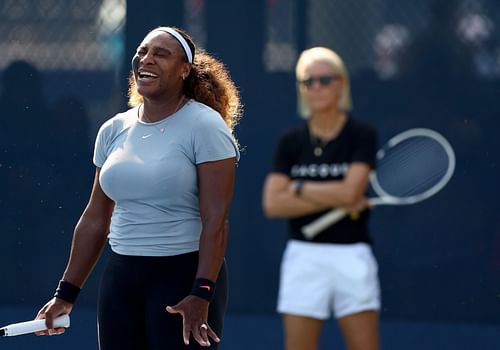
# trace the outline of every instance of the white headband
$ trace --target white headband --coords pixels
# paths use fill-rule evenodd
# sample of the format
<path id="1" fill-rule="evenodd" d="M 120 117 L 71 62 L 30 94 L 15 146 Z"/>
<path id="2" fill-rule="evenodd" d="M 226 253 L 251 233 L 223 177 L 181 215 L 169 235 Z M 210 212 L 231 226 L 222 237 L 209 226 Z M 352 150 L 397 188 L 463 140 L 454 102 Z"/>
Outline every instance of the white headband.
<path id="1" fill-rule="evenodd" d="M 158 30 L 163 31 L 168 33 L 175 37 L 184 49 L 187 59 L 189 63 L 193 63 L 193 55 L 189 45 L 182 35 L 180 34 L 175 30 L 169 27 L 162 27 L 155 30 Z"/>

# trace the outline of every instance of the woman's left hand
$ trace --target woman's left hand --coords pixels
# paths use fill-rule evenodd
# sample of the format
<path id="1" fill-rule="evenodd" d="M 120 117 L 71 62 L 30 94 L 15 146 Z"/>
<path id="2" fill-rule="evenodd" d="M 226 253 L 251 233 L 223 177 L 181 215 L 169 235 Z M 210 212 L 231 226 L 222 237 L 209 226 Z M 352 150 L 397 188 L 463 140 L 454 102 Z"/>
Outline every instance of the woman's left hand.
<path id="1" fill-rule="evenodd" d="M 166 308 L 167 312 L 174 314 L 179 313 L 183 318 L 183 336 L 185 345 L 189 345 L 190 334 L 192 334 L 194 339 L 202 346 L 210 346 L 210 342 L 208 337 L 212 338 L 215 342 L 220 342 L 219 338 L 207 323 L 209 302 L 202 298 L 191 295 L 190 294 L 174 306 L 167 306 Z"/>

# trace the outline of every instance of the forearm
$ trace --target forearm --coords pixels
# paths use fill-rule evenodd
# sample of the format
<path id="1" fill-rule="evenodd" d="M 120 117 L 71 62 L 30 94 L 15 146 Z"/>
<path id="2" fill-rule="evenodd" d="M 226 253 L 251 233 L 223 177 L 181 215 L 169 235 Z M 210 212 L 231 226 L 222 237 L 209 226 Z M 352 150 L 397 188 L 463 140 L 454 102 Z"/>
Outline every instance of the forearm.
<path id="1" fill-rule="evenodd" d="M 281 192 L 273 194 L 264 200 L 264 210 L 267 217 L 272 218 L 292 218 L 312 214 L 323 211 L 331 207 L 327 205 L 319 202 L 314 199 L 304 198 L 302 195 L 298 196 L 290 191 L 281 191 Z"/>
<path id="2" fill-rule="evenodd" d="M 69 260 L 62 279 L 71 283 L 81 288 L 84 284 L 98 260 L 106 243 L 107 235 L 109 224 L 105 222 L 101 223 L 95 223 L 83 215 L 76 227 L 74 233 Z"/>
<path id="3" fill-rule="evenodd" d="M 198 166 L 198 172 L 200 199 L 200 215 L 202 223 L 202 229 L 199 246 L 199 257 L 198 268 L 196 277 L 208 279 L 215 282 L 217 278 L 224 259 L 227 243 L 228 229 L 226 220 L 228 216 L 232 199 L 235 166 L 235 162 L 234 158 L 229 158 L 224 160 L 204 163 Z"/>
<path id="4" fill-rule="evenodd" d="M 342 180 L 333 180 L 331 181 L 322 182 L 312 181 L 305 181 L 302 187 L 301 196 L 304 200 L 311 201 L 316 201 L 319 205 L 328 206 L 329 208 L 336 207 L 350 207 L 362 196 L 362 192 L 355 187 L 350 185 Z"/>
<path id="5" fill-rule="evenodd" d="M 225 219 L 219 219 L 209 220 L 204 223 L 200 239 L 198 268 L 196 276 L 198 278 L 205 278 L 215 282 L 217 278 L 224 259 L 227 245 L 228 231 L 228 225 Z"/>

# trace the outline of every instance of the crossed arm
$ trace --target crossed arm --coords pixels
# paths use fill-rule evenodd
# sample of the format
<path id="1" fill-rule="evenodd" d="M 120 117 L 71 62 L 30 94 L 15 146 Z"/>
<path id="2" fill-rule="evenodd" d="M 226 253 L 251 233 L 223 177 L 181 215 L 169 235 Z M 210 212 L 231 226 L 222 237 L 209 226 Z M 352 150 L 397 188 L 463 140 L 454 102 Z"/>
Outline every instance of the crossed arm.
<path id="1" fill-rule="evenodd" d="M 344 179 L 319 182 L 306 180 L 301 190 L 300 197 L 296 195 L 293 190 L 295 180 L 291 180 L 287 175 L 279 173 L 273 173 L 269 174 L 265 181 L 263 193 L 263 202 L 262 204 L 265 215 L 270 218 L 292 218 L 312 214 L 336 207 L 341 207 L 356 210 L 366 207 L 366 202 L 364 196 L 368 183 L 371 169 L 367 164 L 358 162 L 350 165 L 349 169 Z"/>

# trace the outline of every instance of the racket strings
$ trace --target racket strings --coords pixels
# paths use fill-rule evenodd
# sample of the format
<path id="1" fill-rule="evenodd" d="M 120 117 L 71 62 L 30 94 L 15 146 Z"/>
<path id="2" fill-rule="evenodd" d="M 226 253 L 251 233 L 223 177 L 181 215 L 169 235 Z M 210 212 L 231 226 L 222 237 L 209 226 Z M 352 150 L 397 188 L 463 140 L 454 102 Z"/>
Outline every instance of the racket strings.
<path id="1" fill-rule="evenodd" d="M 437 141 L 429 137 L 412 137 L 384 150 L 379 156 L 379 162 L 377 168 L 377 179 L 381 188 L 386 194 L 394 197 L 407 198 L 422 195 L 431 190 L 446 176 L 450 162 L 449 156 L 443 146 Z"/>
<path id="2" fill-rule="evenodd" d="M 417 161 L 420 165 L 422 162 L 421 157 L 425 156 L 426 149 L 429 148 L 427 144 L 423 142 L 415 140 L 415 142 L 403 142 L 387 150 L 383 154 L 383 158 L 379 159 L 379 163 L 377 166 L 377 172 L 387 172 L 393 175 L 395 170 L 407 169 Z"/>
<path id="3" fill-rule="evenodd" d="M 413 186 L 409 187 L 403 192 L 398 194 L 399 197 L 407 197 L 416 195 L 424 192 L 430 189 L 438 183 L 443 178 L 445 174 L 447 169 L 445 168 L 433 174 L 429 174 L 426 178 L 419 179 L 422 180 L 418 183 L 415 183 Z"/>
<path id="4" fill-rule="evenodd" d="M 395 146 L 390 148 L 384 152 L 383 158 L 381 159 L 382 163 L 378 165 L 377 171 L 384 168 L 405 168 L 408 163 L 410 164 L 419 158 L 428 154 L 429 150 L 433 146 L 426 140 L 422 140 L 420 137 L 419 139 L 409 140 L 404 141 L 400 143 Z"/>

